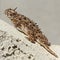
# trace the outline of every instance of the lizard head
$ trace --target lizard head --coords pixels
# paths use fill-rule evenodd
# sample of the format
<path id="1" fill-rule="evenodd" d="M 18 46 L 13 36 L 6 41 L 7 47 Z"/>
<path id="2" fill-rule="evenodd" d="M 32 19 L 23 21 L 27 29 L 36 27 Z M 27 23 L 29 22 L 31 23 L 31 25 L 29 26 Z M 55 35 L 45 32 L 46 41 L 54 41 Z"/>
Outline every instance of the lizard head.
<path id="1" fill-rule="evenodd" d="M 14 17 L 15 15 L 16 17 L 17 12 L 15 10 L 18 8 L 12 9 L 10 8 L 5 10 L 5 15 L 9 16 L 8 17 L 8 18 L 13 19 Z"/>

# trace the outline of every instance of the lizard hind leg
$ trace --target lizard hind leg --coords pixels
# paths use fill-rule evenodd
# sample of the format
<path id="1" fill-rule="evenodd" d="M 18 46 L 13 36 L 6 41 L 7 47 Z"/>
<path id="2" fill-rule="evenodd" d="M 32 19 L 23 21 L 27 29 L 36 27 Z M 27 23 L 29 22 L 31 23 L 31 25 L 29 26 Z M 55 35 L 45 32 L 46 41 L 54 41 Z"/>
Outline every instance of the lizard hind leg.
<path id="1" fill-rule="evenodd" d="M 42 42 L 46 45 L 51 46 L 51 43 L 49 42 Z"/>
<path id="2" fill-rule="evenodd" d="M 51 46 L 51 43 L 49 42 L 47 41 L 49 40 L 39 39 L 38 39 L 40 43 L 40 41 L 44 44 L 50 46 Z"/>

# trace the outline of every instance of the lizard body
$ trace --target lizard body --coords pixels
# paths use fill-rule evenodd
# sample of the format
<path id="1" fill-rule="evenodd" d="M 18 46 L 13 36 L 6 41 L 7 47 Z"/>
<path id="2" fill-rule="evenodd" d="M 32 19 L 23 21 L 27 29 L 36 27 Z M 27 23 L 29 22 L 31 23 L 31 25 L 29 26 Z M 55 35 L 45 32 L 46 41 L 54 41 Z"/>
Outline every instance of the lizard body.
<path id="1" fill-rule="evenodd" d="M 37 42 L 38 43 L 42 46 L 50 53 L 56 57 L 59 57 L 49 48 L 50 44 L 48 41 L 47 37 L 45 36 L 39 28 L 38 25 L 31 20 L 27 17 L 21 14 L 19 14 L 14 10 L 16 9 L 12 9 L 10 8 L 5 10 L 5 14 L 6 14 L 8 18 L 10 18 L 16 28 L 20 31 L 21 31 L 29 37 L 26 38 L 29 38 L 27 39 L 33 43 Z"/>

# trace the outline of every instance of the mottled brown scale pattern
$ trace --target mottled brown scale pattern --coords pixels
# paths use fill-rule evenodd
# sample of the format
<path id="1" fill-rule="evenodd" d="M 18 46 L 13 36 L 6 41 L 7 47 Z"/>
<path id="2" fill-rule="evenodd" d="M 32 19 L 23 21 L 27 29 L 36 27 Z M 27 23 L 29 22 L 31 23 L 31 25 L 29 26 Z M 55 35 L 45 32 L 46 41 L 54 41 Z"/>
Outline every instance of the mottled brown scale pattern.
<path id="1" fill-rule="evenodd" d="M 15 10 L 17 9 L 12 9 L 10 8 L 5 10 L 5 14 L 6 14 L 8 18 L 10 18 L 12 22 L 13 22 L 15 27 L 20 29 L 17 30 L 21 29 L 20 30 L 25 33 L 28 37 L 27 37 L 29 41 L 31 41 L 33 43 L 37 42 L 38 43 L 42 46 L 49 52 L 56 57 L 59 57 L 49 48 L 50 44 L 48 41 L 47 37 L 44 35 L 38 26 L 36 22 L 35 24 L 32 20 L 25 16 L 21 14 L 18 14 Z"/>

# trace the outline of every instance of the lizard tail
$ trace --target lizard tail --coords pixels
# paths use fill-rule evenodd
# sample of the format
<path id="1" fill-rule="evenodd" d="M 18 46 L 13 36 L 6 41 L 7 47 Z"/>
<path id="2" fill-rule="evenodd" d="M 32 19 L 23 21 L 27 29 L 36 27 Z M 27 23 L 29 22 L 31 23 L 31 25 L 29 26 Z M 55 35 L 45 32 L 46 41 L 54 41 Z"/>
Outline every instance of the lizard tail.
<path id="1" fill-rule="evenodd" d="M 38 43 L 46 49 L 46 50 L 57 58 L 59 57 L 49 48 L 50 47 L 41 42 L 37 41 L 37 43 Z"/>

